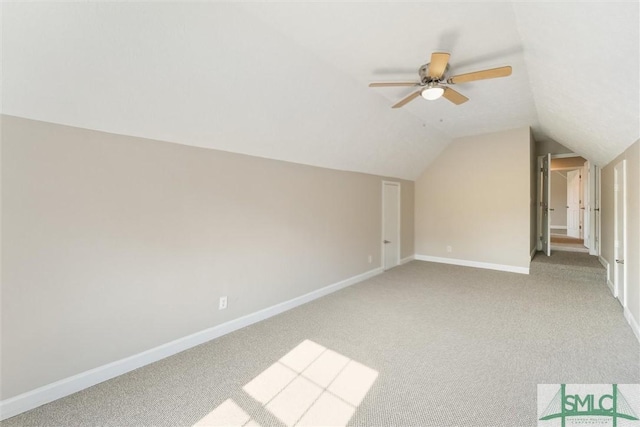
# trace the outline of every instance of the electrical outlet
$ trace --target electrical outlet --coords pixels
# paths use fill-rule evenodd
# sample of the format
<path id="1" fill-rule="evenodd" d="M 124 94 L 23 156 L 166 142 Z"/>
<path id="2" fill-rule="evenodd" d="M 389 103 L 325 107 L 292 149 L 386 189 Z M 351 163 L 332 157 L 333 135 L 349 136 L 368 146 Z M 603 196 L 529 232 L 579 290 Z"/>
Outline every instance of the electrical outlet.
<path id="1" fill-rule="evenodd" d="M 227 297 L 225 296 L 221 297 L 220 296 L 219 303 L 219 310 L 222 310 L 227 308 Z"/>
<path id="2" fill-rule="evenodd" d="M 368 258 L 368 262 L 371 263 L 372 263 L 372 255 L 369 255 Z"/>
<path id="3" fill-rule="evenodd" d="M 446 249 L 448 253 L 451 253 L 452 251 L 452 246 L 447 246 Z"/>

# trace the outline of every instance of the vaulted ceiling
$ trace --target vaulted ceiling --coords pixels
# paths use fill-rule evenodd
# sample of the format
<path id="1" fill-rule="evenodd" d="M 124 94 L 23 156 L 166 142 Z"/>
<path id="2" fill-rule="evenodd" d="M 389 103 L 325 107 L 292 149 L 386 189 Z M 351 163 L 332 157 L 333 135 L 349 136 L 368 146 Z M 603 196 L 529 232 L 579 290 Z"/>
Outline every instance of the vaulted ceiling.
<path id="1" fill-rule="evenodd" d="M 145 3 L 138 2 L 10 3 L 2 4 L 2 113 L 80 127 L 340 169 L 415 179 L 453 138 L 531 125 L 537 140 L 552 139 L 599 164 L 606 164 L 640 137 L 640 62 L 639 5 L 635 2 L 558 2 L 435 2 L 421 3 L 345 2 Z M 444 99 L 429 101 L 419 98 L 399 110 L 389 108 L 414 88 L 368 88 L 369 81 L 417 81 L 417 71 L 434 50 L 451 52 L 451 75 L 511 64 L 511 77 L 461 84 L 455 88 L 471 100 L 457 107 Z"/>

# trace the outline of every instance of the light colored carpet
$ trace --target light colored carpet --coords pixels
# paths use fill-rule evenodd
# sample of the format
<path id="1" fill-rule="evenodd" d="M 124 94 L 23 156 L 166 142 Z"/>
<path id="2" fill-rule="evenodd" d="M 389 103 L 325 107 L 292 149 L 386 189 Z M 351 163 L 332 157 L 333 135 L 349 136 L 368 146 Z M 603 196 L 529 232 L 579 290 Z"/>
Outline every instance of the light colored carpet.
<path id="1" fill-rule="evenodd" d="M 618 305 L 602 282 L 565 277 L 556 280 L 544 274 L 524 275 L 414 261 L 366 281 L 267 320 L 3 422 L 2 426 L 191 426 L 204 418 L 226 415 L 240 424 L 283 425 L 283 421 L 374 426 L 534 426 L 537 418 L 536 391 L 539 383 L 640 383 L 640 348 Z M 311 372 L 321 359 L 326 370 Z M 333 369 L 333 377 L 322 376 Z"/>
<path id="2" fill-rule="evenodd" d="M 530 267 L 530 274 L 539 278 L 547 278 L 561 284 L 568 280 L 577 281 L 584 283 L 593 283 L 606 286 L 606 271 L 596 256 L 592 256 L 587 253 L 570 252 L 553 250 L 552 246 L 551 256 L 547 256 L 540 252 L 538 252 L 532 261 Z"/>
<path id="3" fill-rule="evenodd" d="M 552 251 L 551 256 L 546 256 L 541 252 L 537 252 L 533 260 L 534 263 L 540 263 L 562 265 L 566 266 L 583 267 L 604 271 L 604 268 L 597 258 L 599 257 L 581 253 L 562 251 Z"/>
<path id="4" fill-rule="evenodd" d="M 589 252 L 588 248 L 584 247 L 585 246 L 581 244 L 565 243 L 551 243 L 550 247 L 552 251 L 563 251 L 574 252 L 587 253 Z"/>

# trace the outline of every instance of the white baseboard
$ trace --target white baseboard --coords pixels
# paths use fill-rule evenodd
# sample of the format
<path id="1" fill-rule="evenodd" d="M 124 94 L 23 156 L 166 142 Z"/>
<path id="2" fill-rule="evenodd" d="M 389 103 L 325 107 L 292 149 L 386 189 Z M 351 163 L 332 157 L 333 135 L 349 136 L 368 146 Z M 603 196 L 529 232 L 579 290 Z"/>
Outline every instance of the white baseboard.
<path id="1" fill-rule="evenodd" d="M 530 259 L 532 260 L 534 257 L 538 249 L 537 250 L 537 246 L 533 248 L 530 253 Z"/>
<path id="2" fill-rule="evenodd" d="M 567 227 L 568 226 L 560 226 L 550 225 L 549 229 L 565 229 L 566 231 Z"/>
<path id="3" fill-rule="evenodd" d="M 206 342 L 281 313 L 367 279 L 382 273 L 383 268 L 377 268 L 284 302 L 184 337 L 137 354 L 72 376 L 38 388 L 11 398 L 0 401 L 0 420 L 3 420 L 113 378 Z"/>
<path id="4" fill-rule="evenodd" d="M 606 270 L 606 283 L 613 297 L 614 296 L 615 298 L 615 292 L 613 283 L 611 279 L 610 270 L 610 265 L 602 256 L 598 256 L 598 259 L 601 264 Z"/>
<path id="5" fill-rule="evenodd" d="M 597 257 L 599 261 L 607 270 L 608 272 L 609 264 L 601 255 Z"/>
<path id="6" fill-rule="evenodd" d="M 611 280 L 610 280 L 607 278 L 606 282 L 609 289 L 611 293 L 614 298 L 616 297 L 615 292 L 614 285 Z"/>
<path id="7" fill-rule="evenodd" d="M 473 261 L 449 258 L 420 255 L 416 254 L 414 259 L 425 261 L 448 264 L 478 268 L 495 270 L 525 274 L 529 274 L 529 267 L 522 267 L 482 262 Z"/>
<path id="8" fill-rule="evenodd" d="M 629 308 L 624 308 L 624 314 L 625 318 L 631 327 L 635 335 L 639 342 L 640 342 L 640 327 L 637 320 L 636 320 L 628 309 Z"/>
<path id="9" fill-rule="evenodd" d="M 616 296 L 616 292 L 613 286 L 613 282 L 607 277 L 607 287 L 611 293 L 611 296 L 615 298 Z"/>
<path id="10" fill-rule="evenodd" d="M 415 255 L 411 255 L 411 256 L 404 258 L 400 260 L 399 265 L 402 265 L 407 263 L 415 259 Z"/>
<path id="11" fill-rule="evenodd" d="M 600 257 L 599 256 L 599 260 L 601 264 L 605 267 L 606 273 L 606 281 L 607 285 L 610 290 L 611 294 L 615 297 L 615 292 L 614 285 L 611 279 L 611 276 L 610 265 L 604 258 Z"/>

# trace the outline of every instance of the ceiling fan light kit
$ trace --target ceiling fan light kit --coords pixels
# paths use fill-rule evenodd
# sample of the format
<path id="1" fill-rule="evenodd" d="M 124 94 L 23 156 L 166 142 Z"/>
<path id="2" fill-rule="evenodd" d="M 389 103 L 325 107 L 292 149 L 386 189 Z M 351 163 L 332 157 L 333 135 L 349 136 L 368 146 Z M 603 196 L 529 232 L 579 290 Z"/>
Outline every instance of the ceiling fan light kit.
<path id="1" fill-rule="evenodd" d="M 441 97 L 443 94 L 445 90 L 443 87 L 434 85 L 426 88 L 421 91 L 421 95 L 424 99 L 429 100 L 435 100 Z"/>
<path id="2" fill-rule="evenodd" d="M 436 100 L 442 97 L 457 105 L 467 102 L 468 98 L 448 86 L 460 83 L 464 83 L 479 80 L 489 79 L 509 76 L 512 72 L 512 68 L 508 66 L 474 72 L 448 77 L 445 75 L 449 69 L 449 62 L 450 53 L 434 52 L 431 56 L 431 62 L 420 67 L 418 73 L 420 77 L 420 82 L 389 82 L 371 83 L 368 87 L 399 87 L 397 86 L 421 87 L 421 89 L 409 95 L 391 107 L 394 108 L 399 108 L 421 95 L 426 100 Z"/>

